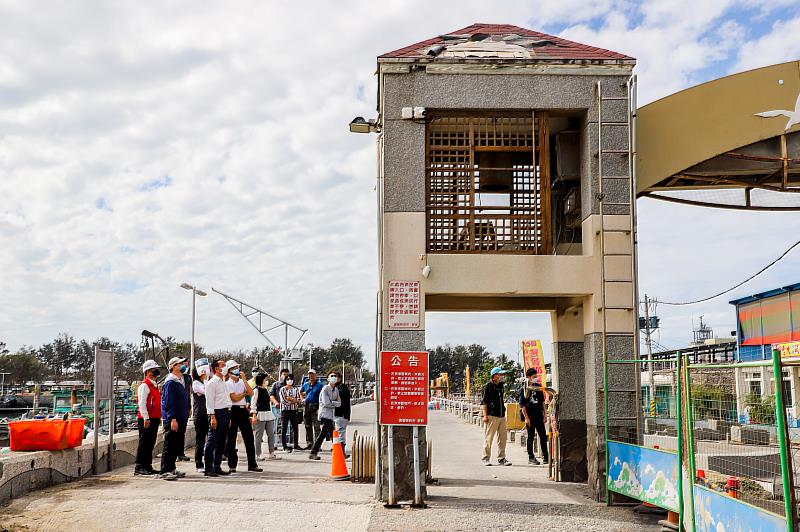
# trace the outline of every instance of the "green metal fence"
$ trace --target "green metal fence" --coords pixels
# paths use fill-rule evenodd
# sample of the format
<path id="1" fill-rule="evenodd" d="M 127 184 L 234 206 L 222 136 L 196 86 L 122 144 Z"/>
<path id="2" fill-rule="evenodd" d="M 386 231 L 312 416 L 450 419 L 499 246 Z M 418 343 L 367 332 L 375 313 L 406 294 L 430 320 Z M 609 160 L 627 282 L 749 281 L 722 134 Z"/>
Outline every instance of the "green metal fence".
<path id="1" fill-rule="evenodd" d="M 683 513 L 682 487 L 681 446 L 679 434 L 683 412 L 681 405 L 680 358 L 656 360 L 607 360 L 607 376 L 604 390 L 609 404 L 606 414 L 606 476 L 607 502 L 611 503 L 611 493 L 617 493 L 676 512 L 680 517 Z M 634 416 L 628 417 L 615 415 L 615 408 L 627 409 Z"/>
<path id="2" fill-rule="evenodd" d="M 794 516 L 788 435 L 783 400 L 780 360 L 777 355 L 774 360 L 732 364 L 690 364 L 684 359 L 684 384 L 687 397 L 685 443 L 688 459 L 688 478 L 692 479 L 690 516 L 684 520 L 694 530 L 740 529 L 767 530 L 794 530 Z M 743 380 L 738 372 L 749 371 L 754 368 L 778 375 L 773 393 L 762 395 L 746 393 L 735 384 Z"/>

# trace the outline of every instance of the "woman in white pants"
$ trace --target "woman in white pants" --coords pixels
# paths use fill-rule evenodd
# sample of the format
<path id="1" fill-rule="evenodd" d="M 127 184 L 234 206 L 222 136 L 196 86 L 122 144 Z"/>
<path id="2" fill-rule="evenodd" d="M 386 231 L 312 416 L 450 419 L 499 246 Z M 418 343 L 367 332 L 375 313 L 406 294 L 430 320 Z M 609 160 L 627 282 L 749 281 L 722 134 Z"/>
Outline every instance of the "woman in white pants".
<path id="1" fill-rule="evenodd" d="M 251 418 L 254 428 L 255 451 L 257 459 L 261 459 L 263 438 L 266 431 L 269 453 L 269 459 L 276 460 L 280 458 L 275 455 L 275 417 L 271 409 L 269 391 L 266 385 L 266 374 L 258 374 L 255 379 L 254 395 L 251 401 Z"/>

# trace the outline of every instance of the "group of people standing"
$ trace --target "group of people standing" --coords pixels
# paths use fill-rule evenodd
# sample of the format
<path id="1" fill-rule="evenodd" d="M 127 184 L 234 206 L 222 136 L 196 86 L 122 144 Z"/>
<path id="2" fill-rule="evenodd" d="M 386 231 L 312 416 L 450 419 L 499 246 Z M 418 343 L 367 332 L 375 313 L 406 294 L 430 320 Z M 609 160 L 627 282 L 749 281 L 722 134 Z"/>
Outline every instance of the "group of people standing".
<path id="1" fill-rule="evenodd" d="M 266 373 L 258 371 L 249 382 L 236 360 L 213 359 L 198 359 L 189 378 L 186 358 L 174 357 L 168 363 L 169 372 L 160 389 L 156 383 L 161 370 L 155 361 L 147 360 L 142 367 L 144 378 L 138 389 L 138 418 L 139 440 L 134 475 L 156 475 L 165 480 L 175 480 L 186 475 L 176 469 L 176 461 L 191 461 L 184 454 L 186 428 L 191 408 L 196 438 L 194 461 L 198 471 L 211 478 L 236 473 L 238 464 L 237 437 L 241 434 L 247 457 L 247 471 L 262 472 L 256 461 L 262 459 L 262 448 L 266 435 L 268 454 L 264 459 L 281 460 L 275 453 L 277 425 L 280 419 L 282 448 L 286 452 L 311 449 L 310 459 L 319 460 L 318 453 L 323 442 L 332 439 L 334 429 L 338 430 L 343 449 L 350 415 L 350 393 L 339 372 L 329 372 L 326 385 L 319 381 L 315 370 L 309 369 L 307 381 L 299 388 L 288 369 L 282 369 L 278 380 L 270 387 Z M 160 425 L 164 432 L 164 448 L 159 471 L 152 468 L 152 456 Z M 299 445 L 299 424 L 302 419 L 305 426 L 307 448 Z M 222 461 L 227 461 L 227 470 L 222 469 Z M 290 430 L 293 442 L 287 442 Z"/>

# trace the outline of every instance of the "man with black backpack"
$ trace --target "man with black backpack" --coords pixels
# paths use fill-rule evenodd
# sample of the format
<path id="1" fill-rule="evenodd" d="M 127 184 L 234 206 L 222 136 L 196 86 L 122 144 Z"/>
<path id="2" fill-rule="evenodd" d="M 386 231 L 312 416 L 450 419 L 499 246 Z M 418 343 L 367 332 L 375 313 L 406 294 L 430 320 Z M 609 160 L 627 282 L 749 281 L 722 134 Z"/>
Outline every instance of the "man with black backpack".
<path id="1" fill-rule="evenodd" d="M 533 451 L 533 441 L 538 431 L 539 440 L 544 464 L 548 464 L 548 446 L 545 428 L 544 397 L 543 391 L 530 389 L 538 386 L 537 371 L 533 368 L 529 368 L 526 373 L 526 380 L 520 387 L 518 391 L 518 400 L 521 418 L 525 422 L 527 431 L 527 451 L 530 464 L 539 465 L 540 463 L 536 458 Z"/>

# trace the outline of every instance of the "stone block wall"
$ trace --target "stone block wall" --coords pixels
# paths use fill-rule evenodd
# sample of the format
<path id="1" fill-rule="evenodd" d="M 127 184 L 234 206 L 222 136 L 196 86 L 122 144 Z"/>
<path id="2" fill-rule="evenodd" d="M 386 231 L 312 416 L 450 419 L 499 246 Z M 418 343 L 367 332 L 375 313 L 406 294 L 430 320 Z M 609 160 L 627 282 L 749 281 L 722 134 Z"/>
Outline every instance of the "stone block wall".
<path id="1" fill-rule="evenodd" d="M 88 477 L 92 474 L 93 452 L 94 446 L 93 441 L 88 440 L 76 448 L 57 451 L 12 452 L 0 456 L 0 504 L 35 490 Z M 123 467 L 134 463 L 138 441 L 138 432 L 115 433 L 114 442 L 114 467 Z M 107 437 L 99 437 L 99 474 L 108 472 L 108 458 L 109 446 Z M 187 449 L 194 447 L 195 432 L 191 422 L 187 428 L 186 439 Z M 154 454 L 158 454 L 163 447 L 163 432 L 159 432 Z"/>

